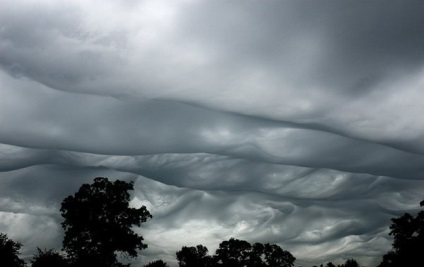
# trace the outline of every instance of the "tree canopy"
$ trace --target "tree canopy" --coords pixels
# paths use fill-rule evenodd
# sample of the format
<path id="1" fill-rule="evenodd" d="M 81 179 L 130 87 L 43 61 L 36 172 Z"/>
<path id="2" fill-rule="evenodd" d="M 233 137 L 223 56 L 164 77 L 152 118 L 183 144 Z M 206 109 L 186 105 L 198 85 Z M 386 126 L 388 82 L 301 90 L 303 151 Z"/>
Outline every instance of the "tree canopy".
<path id="1" fill-rule="evenodd" d="M 22 248 L 22 244 L 18 242 L 16 242 L 8 238 L 6 234 L 0 233 L 0 266 L 15 267 L 21 267 L 25 266 L 24 262 L 23 260 L 19 258 L 20 252 L 18 251 Z"/>
<path id="2" fill-rule="evenodd" d="M 157 260 L 152 262 L 151 262 L 146 265 L 143 266 L 145 267 L 169 267 L 169 265 L 163 261 L 161 260 Z"/>
<path id="3" fill-rule="evenodd" d="M 218 248 L 213 256 L 207 255 L 208 249 L 202 245 L 198 245 L 195 247 L 184 247 L 176 253 L 179 264 L 180 267 L 246 267 L 293 267 L 295 259 L 289 252 L 285 251 L 275 244 L 266 244 L 256 243 L 252 245 L 248 241 L 232 238 L 228 240 L 221 242 Z"/>
<path id="4" fill-rule="evenodd" d="M 356 260 L 352 259 L 348 259 L 344 264 L 340 265 L 337 266 L 339 267 L 360 267 L 359 263 Z"/>
<path id="5" fill-rule="evenodd" d="M 390 267 L 413 266 L 424 266 L 424 258 L 422 254 L 424 251 L 424 211 L 420 211 L 415 217 L 407 212 L 402 216 L 398 218 L 393 218 L 389 234 L 395 238 L 392 244 L 392 250 L 387 253 L 383 256 L 383 260 L 378 267 Z M 424 207 L 424 200 L 420 202 L 420 206 Z"/>
<path id="6" fill-rule="evenodd" d="M 52 249 L 48 250 L 44 250 L 44 251 L 39 248 L 37 248 L 37 255 L 36 253 L 31 261 L 32 265 L 30 266 L 35 267 L 68 267 L 69 265 L 67 259 L 61 255 L 57 252 L 52 250 Z"/>
<path id="7" fill-rule="evenodd" d="M 211 263 L 211 258 L 208 254 L 208 250 L 205 246 L 201 245 L 197 245 L 196 247 L 189 247 L 183 246 L 181 250 L 176 252 L 176 256 L 179 263 L 179 266 L 190 267 L 198 267 L 207 266 Z"/>
<path id="8" fill-rule="evenodd" d="M 249 257 L 251 253 L 251 244 L 246 241 L 232 238 L 230 240 L 221 242 L 216 252 L 215 258 L 217 259 L 219 265 L 224 267 L 228 266 L 237 267 L 242 267 L 247 265 Z"/>
<path id="9" fill-rule="evenodd" d="M 137 257 L 137 249 L 141 250 L 147 248 L 147 245 L 143 243 L 143 237 L 135 233 L 131 228 L 134 225 L 139 226 L 148 219 L 152 217 L 145 206 L 138 208 L 133 208 L 129 207 L 130 195 L 128 191 L 133 190 L 133 182 L 127 182 L 119 180 L 111 182 L 107 178 L 99 177 L 94 179 L 93 184 L 83 184 L 75 194 L 67 197 L 63 200 L 60 211 L 64 221 L 62 225 L 65 231 L 63 243 L 63 247 L 72 261 L 77 265 L 86 266 L 124 266 L 117 261 L 115 252 L 119 252 L 131 257 Z"/>
<path id="10" fill-rule="evenodd" d="M 76 193 L 65 198 L 62 203 L 60 211 L 64 219 L 62 226 L 65 232 L 63 244 L 64 255 L 56 251 L 39 249 L 31 261 L 31 267 L 81 267 L 85 266 L 108 267 L 117 267 L 130 266 L 120 263 L 117 259 L 117 255 L 121 254 L 131 257 L 137 257 L 137 251 L 147 248 L 142 236 L 132 230 L 133 225 L 139 226 L 148 219 L 152 217 L 146 207 L 134 208 L 130 207 L 130 191 L 134 189 L 134 183 L 119 180 L 111 181 L 102 177 L 96 177 L 92 184 L 83 184 Z M 250 243 L 244 240 L 231 238 L 220 243 L 214 255 L 209 255 L 207 247 L 200 245 L 193 247 L 184 246 L 175 253 L 180 267 L 293 267 L 296 259 L 291 253 L 274 244 Z M 418 267 L 424 266 L 424 258 L 421 254 L 424 247 L 424 211 L 420 211 L 416 216 L 406 213 L 398 218 L 392 218 L 389 233 L 394 239 L 391 250 L 384 255 L 382 261 L 377 267 L 401 267 L 405 266 Z M 25 267 L 25 262 L 19 257 L 22 244 L 9 239 L 6 234 L 0 233 L 0 266 L 15 267 Z M 143 267 L 168 267 L 167 263 L 156 259 Z M 360 267 L 356 260 L 348 259 L 345 263 L 337 265 L 337 267 Z M 325 267 L 336 267 L 333 263 L 328 262 Z M 424 207 L 424 199 L 419 206 Z"/>

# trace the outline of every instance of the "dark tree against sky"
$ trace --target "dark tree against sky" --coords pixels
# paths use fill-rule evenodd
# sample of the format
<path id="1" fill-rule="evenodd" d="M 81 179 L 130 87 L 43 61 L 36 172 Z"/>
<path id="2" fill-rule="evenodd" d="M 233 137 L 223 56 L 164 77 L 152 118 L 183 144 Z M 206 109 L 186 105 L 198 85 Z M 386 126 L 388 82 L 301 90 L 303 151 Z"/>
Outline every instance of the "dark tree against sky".
<path id="1" fill-rule="evenodd" d="M 230 267 L 231 266 L 236 267 L 241 266 L 241 267 L 245 266 L 248 262 L 251 249 L 251 244 L 246 241 L 232 238 L 230 240 L 221 242 L 218 249 L 216 250 L 216 254 L 215 256 L 220 264 L 220 266 L 226 266 Z"/>
<path id="2" fill-rule="evenodd" d="M 393 249 L 383 256 L 383 260 L 378 267 L 390 267 L 413 266 L 424 266 L 424 211 L 420 211 L 415 217 L 407 212 L 402 216 L 398 218 L 393 218 L 389 234 L 395 238 L 392 244 Z M 424 200 L 420 202 L 420 206 L 424 207 Z"/>
<path id="3" fill-rule="evenodd" d="M 0 233 L 0 266 L 15 267 L 23 267 L 24 265 L 24 261 L 19 258 L 20 252 L 18 251 L 22 248 L 22 244 L 18 242 L 16 242 L 8 238 L 6 234 Z"/>
<path id="4" fill-rule="evenodd" d="M 344 263 L 340 264 L 338 264 L 337 267 L 360 267 L 360 265 L 355 259 L 351 258 L 352 259 L 347 259 Z M 332 263 L 333 262 L 329 262 L 324 266 L 327 267 L 336 267 L 337 266 L 336 265 Z M 325 265 L 321 264 L 320 267 L 322 267 Z M 316 265 L 312 266 L 315 267 L 319 267 Z"/>
<path id="5" fill-rule="evenodd" d="M 37 251 L 37 255 L 36 253 L 31 261 L 31 267 L 68 267 L 69 265 L 68 260 L 62 256 L 62 255 L 57 252 L 50 249 L 51 250 L 44 250 L 44 251 L 38 248 Z"/>
<path id="6" fill-rule="evenodd" d="M 202 245 L 198 245 L 195 247 L 189 247 L 183 246 L 182 249 L 176 252 L 176 256 L 179 263 L 179 266 L 184 267 L 206 267 L 211 262 L 211 258 L 208 254 L 208 248 Z"/>
<path id="7" fill-rule="evenodd" d="M 157 260 L 152 262 L 151 262 L 146 265 L 143 266 L 145 267 L 169 267 L 169 265 L 163 261 L 161 260 Z"/>
<path id="8" fill-rule="evenodd" d="M 218 266 L 240 266 L 263 267 L 289 267 L 293 266 L 296 259 L 291 253 L 274 244 L 266 244 L 256 243 L 252 245 L 247 241 L 231 238 L 230 240 L 221 242 L 218 249 L 216 251 L 215 260 L 219 263 Z"/>
<path id="9" fill-rule="evenodd" d="M 221 242 L 213 257 L 207 254 L 208 250 L 204 245 L 198 245 L 195 247 L 187 247 L 185 246 L 180 250 L 176 252 L 180 267 L 264 267 L 291 267 L 294 265 L 295 257 L 289 252 L 274 244 L 266 244 L 256 243 L 252 245 L 248 241 L 231 238 L 231 239 Z"/>
<path id="10" fill-rule="evenodd" d="M 145 206 L 138 208 L 133 208 L 129 207 L 130 195 L 128 191 L 133 190 L 133 182 L 127 182 L 118 180 L 111 182 L 107 178 L 97 177 L 92 184 L 83 184 L 75 194 L 64 199 L 60 210 L 64 221 L 62 225 L 65 231 L 63 246 L 72 261 L 85 265 L 96 263 L 91 266 L 120 266 L 116 257 L 116 252 L 120 252 L 131 257 L 137 257 L 137 249 L 141 250 L 147 248 L 147 245 L 143 243 L 143 237 L 135 233 L 131 228 L 133 225 L 139 226 L 148 219 L 152 217 Z"/>
<path id="11" fill-rule="evenodd" d="M 354 259 L 349 259 L 343 264 L 338 266 L 341 267 L 360 267 L 359 263 Z"/>
<path id="12" fill-rule="evenodd" d="M 288 267 L 293 266 L 294 260 L 295 262 L 295 257 L 289 252 L 288 251 L 284 251 L 282 248 L 275 244 L 266 244 L 265 243 L 263 252 L 265 260 L 267 266 L 280 267 Z"/>

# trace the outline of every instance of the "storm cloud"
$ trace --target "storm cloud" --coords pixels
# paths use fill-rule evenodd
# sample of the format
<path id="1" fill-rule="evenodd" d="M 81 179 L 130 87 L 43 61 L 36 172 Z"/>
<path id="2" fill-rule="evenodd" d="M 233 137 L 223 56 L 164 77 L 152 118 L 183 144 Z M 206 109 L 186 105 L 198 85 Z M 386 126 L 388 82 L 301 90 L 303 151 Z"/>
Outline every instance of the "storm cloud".
<path id="1" fill-rule="evenodd" d="M 132 204 L 147 206 L 154 217 L 139 229 L 149 246 L 137 259 L 143 263 L 161 258 L 175 265 L 175 251 L 186 245 L 205 244 L 212 252 L 222 240 L 233 237 L 254 242 L 277 243 L 297 258 L 297 264 L 312 265 L 329 261 L 340 262 L 353 257 L 364 265 L 374 266 L 391 246 L 388 234 L 389 219 L 405 212 L 416 212 L 424 191 L 424 107 L 423 103 L 424 73 L 424 1 L 203 1 L 95 1 L 3 0 L 0 6 L 0 231 L 23 243 L 23 255 L 29 259 L 38 247 L 59 248 L 62 237 L 59 209 L 62 199 L 96 176 L 135 181 Z"/>

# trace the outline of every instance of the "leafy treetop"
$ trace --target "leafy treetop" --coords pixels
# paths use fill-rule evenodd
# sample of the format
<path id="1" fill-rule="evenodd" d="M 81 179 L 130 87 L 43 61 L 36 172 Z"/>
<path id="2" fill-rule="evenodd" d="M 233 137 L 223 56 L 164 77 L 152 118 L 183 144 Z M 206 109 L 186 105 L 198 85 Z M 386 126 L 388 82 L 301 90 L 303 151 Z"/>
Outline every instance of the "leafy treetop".
<path id="1" fill-rule="evenodd" d="M 266 244 L 256 243 L 252 245 L 246 241 L 232 238 L 228 240 L 221 242 L 218 249 L 216 251 L 215 255 L 211 256 L 207 255 L 207 248 L 201 245 L 194 247 L 184 247 L 176 253 L 179 264 L 180 267 L 262 267 L 291 267 L 294 265 L 295 257 L 293 257 L 291 253 L 282 249 L 278 245 L 272 244 Z"/>
<path id="2" fill-rule="evenodd" d="M 75 194 L 68 197 L 63 200 L 60 211 L 64 221 L 62 225 L 65 231 L 63 243 L 63 247 L 73 262 L 81 262 L 81 265 L 104 266 L 123 266 L 117 262 L 115 253 L 120 252 L 131 257 L 137 257 L 137 249 L 141 250 L 147 248 L 147 245 L 143 243 L 143 237 L 135 233 L 131 227 L 134 225 L 139 226 L 148 219 L 152 217 L 145 206 L 138 208 L 132 208 L 129 206 L 130 198 L 128 191 L 133 190 L 133 182 L 127 182 L 119 180 L 111 182 L 107 178 L 99 177 L 94 179 L 93 184 L 83 184 Z"/>
<path id="3" fill-rule="evenodd" d="M 0 266 L 17 267 L 22 267 L 24 266 L 24 262 L 23 260 L 19 258 L 20 252 L 18 251 L 22 248 L 22 244 L 18 242 L 16 242 L 8 238 L 6 234 L 0 233 Z"/>
<path id="4" fill-rule="evenodd" d="M 413 266 L 424 266 L 424 259 L 423 255 L 424 249 L 424 211 L 420 211 L 415 217 L 407 212 L 402 216 L 398 218 L 393 218 L 389 234 L 395 238 L 392 245 L 393 249 L 383 256 L 383 260 L 378 267 L 390 267 Z M 420 202 L 420 206 L 424 207 L 424 200 Z"/>

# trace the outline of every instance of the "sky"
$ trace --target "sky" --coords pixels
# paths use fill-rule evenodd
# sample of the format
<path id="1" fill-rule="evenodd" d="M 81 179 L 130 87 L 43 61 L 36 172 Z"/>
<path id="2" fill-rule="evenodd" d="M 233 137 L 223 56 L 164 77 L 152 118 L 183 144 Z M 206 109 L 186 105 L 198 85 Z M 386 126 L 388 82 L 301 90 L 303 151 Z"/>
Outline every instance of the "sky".
<path id="1" fill-rule="evenodd" d="M 0 230 L 12 239 L 23 243 L 22 256 L 28 259 L 40 248 L 60 248 L 63 234 L 59 209 L 62 200 L 98 176 L 135 182 L 131 203 L 135 207 L 146 206 L 154 218 L 134 230 L 143 235 L 148 246 L 132 264 L 137 267 L 159 258 L 176 267 L 175 252 L 183 246 L 206 245 L 212 255 L 219 243 L 233 237 L 251 242 L 274 243 L 289 251 L 297 258 L 296 265 L 310 266 L 330 261 L 340 263 L 351 257 L 368 266 L 376 266 L 391 247 L 389 232 L 390 219 L 406 212 L 416 213 L 424 196 L 424 15 L 424 1 L 377 0 L 373 1 L 216 0 L 212 1 L 178 0 L 167 1 L 1 0 L 0 5 Z"/>

